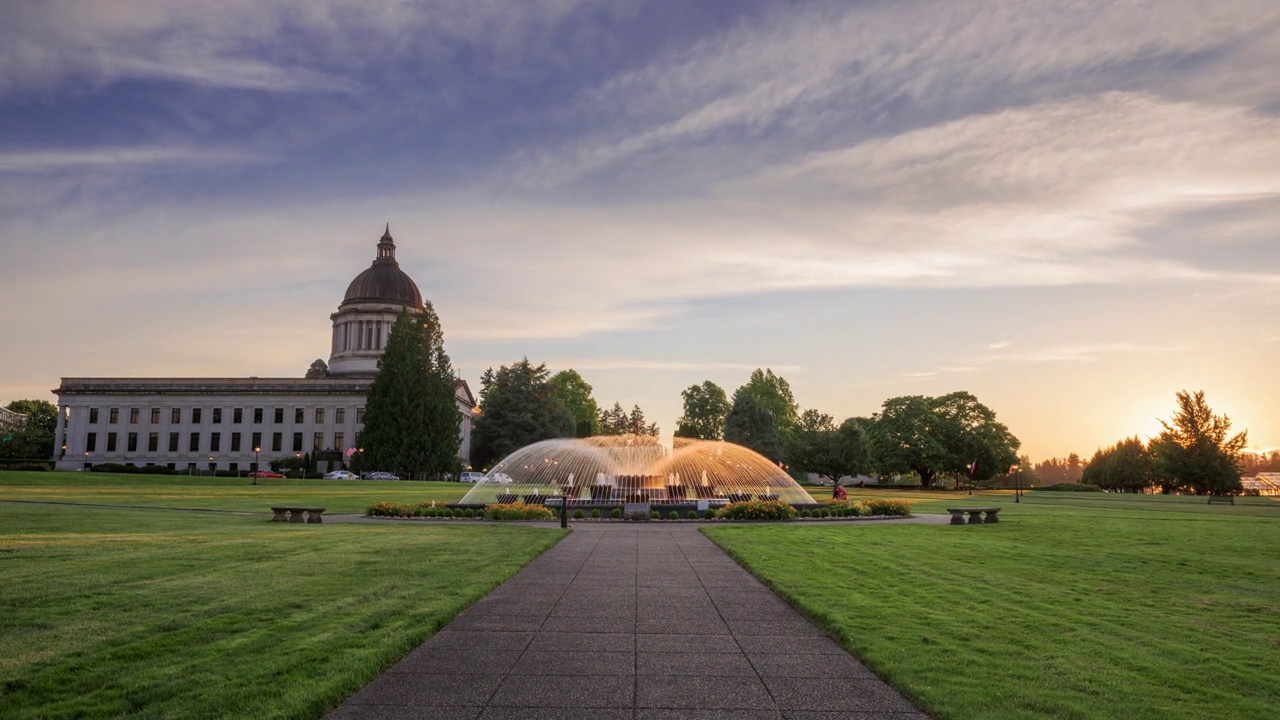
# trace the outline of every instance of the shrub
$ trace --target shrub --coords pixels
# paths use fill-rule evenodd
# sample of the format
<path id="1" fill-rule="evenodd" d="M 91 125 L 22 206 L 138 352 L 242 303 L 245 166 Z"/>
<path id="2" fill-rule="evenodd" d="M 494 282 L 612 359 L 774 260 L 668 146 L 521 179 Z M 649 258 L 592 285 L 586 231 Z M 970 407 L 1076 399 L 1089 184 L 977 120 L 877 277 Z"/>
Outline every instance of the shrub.
<path id="1" fill-rule="evenodd" d="M 1039 490 L 1062 491 L 1071 492 L 1102 492 L 1102 488 L 1096 485 L 1085 483 L 1059 483 L 1038 488 L 1035 489 Z"/>
<path id="2" fill-rule="evenodd" d="M 811 510 L 806 509 L 799 512 L 799 517 L 804 518 L 811 518 L 813 514 Z"/>
<path id="3" fill-rule="evenodd" d="M 678 520 L 680 517 L 679 511 L 674 509 L 669 509 L 666 514 L 666 519 L 671 520 Z"/>
<path id="4" fill-rule="evenodd" d="M 6 462 L 0 463 L 0 470 L 23 471 L 51 471 L 51 463 L 30 461 L 15 461 L 13 462 Z"/>
<path id="5" fill-rule="evenodd" d="M 685 515 L 686 519 L 696 520 L 698 517 L 697 510 L 688 510 Z"/>
<path id="6" fill-rule="evenodd" d="M 416 514 L 417 505 L 413 508 L 407 507 L 388 501 L 378 501 L 367 506 L 366 513 L 369 516 L 384 517 L 408 517 Z"/>
<path id="7" fill-rule="evenodd" d="M 614 508 L 610 513 L 610 517 L 614 519 L 620 519 L 622 516 L 622 510 L 619 508 Z"/>
<path id="8" fill-rule="evenodd" d="M 486 505 L 484 511 L 486 519 L 495 520 L 555 520 L 555 515 L 551 510 L 541 505 L 518 503 L 494 504 Z"/>
<path id="9" fill-rule="evenodd" d="M 441 512 L 442 517 L 450 518 L 454 517 L 455 514 L 453 509 L 445 507 Z"/>
<path id="10" fill-rule="evenodd" d="M 658 510 L 651 510 L 650 517 L 651 520 L 658 520 L 662 519 Z"/>
<path id="11" fill-rule="evenodd" d="M 910 503 L 901 500 L 881 499 L 867 499 L 860 502 L 862 509 L 861 514 L 871 516 L 897 516 L 906 517 L 911 515 Z"/>
<path id="12" fill-rule="evenodd" d="M 768 501 L 752 500 L 748 501 L 731 503 L 717 512 L 717 517 L 729 520 L 768 520 L 773 521 L 794 520 L 798 514 L 795 508 L 786 503 L 778 501 Z"/>
<path id="13" fill-rule="evenodd" d="M 583 509 L 576 509 L 573 516 L 575 520 L 579 520 L 584 519 L 585 515 Z"/>
<path id="14" fill-rule="evenodd" d="M 825 508 L 818 511 L 819 517 L 823 518 L 827 518 L 831 516 L 830 510 Z"/>
<path id="15" fill-rule="evenodd" d="M 593 509 L 591 512 L 591 519 L 600 519 L 601 513 L 599 509 Z"/>

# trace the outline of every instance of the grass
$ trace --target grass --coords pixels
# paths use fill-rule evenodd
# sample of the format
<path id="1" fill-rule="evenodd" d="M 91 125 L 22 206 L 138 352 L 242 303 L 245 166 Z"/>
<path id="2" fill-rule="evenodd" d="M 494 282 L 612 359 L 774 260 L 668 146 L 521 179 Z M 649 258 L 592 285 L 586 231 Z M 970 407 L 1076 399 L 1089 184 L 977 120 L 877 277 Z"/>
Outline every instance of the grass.
<path id="1" fill-rule="evenodd" d="M 564 535 L 561 531 L 518 526 L 358 524 L 276 524 L 251 516 L 0 503 L 0 718 L 309 718 L 320 717 Z M 283 495 L 288 484 L 261 489 L 281 494 L 266 501 L 233 484 L 224 487 L 229 497 L 215 496 L 220 481 L 94 477 L 58 485 L 54 474 L 37 481 L 0 479 L 2 496 L 157 504 L 168 498 L 176 506 L 251 507 L 257 511 L 280 498 L 320 492 L 326 504 L 358 508 L 366 497 L 387 497 L 386 488 L 421 487 L 420 483 L 337 485 L 298 486 L 294 495 Z"/>
<path id="2" fill-rule="evenodd" d="M 916 499 L 918 511 L 962 504 L 1003 504 L 1000 524 L 969 527 L 914 525 L 717 526 L 703 531 L 832 634 L 874 670 L 938 718 L 1273 718 L 1280 700 L 1280 505 L 1269 498 L 1249 498 L 1235 506 L 1205 504 L 1202 498 L 1034 492 L 1015 505 L 1009 493 L 959 494 L 868 491 L 850 495 Z"/>
<path id="3" fill-rule="evenodd" d="M 272 505 L 300 505 L 325 508 L 328 513 L 362 513 L 370 502 L 385 500 L 408 504 L 425 501 L 456 502 L 473 486 L 465 483 L 392 481 L 349 481 L 314 479 L 259 479 L 256 487 L 248 478 L 227 478 L 97 473 L 0 471 L 0 500 L 89 504 L 141 507 L 175 507 L 197 509 L 266 512 Z"/>

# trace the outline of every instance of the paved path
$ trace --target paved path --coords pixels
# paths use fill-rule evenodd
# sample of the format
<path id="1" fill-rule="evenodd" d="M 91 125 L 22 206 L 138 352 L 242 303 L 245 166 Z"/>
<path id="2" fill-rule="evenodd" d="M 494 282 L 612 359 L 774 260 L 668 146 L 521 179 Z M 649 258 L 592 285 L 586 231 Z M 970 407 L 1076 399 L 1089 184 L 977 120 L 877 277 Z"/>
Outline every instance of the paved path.
<path id="1" fill-rule="evenodd" d="M 577 524 L 572 534 L 456 619 L 337 709 L 329 720 L 416 718 L 651 720 L 714 718 L 728 720 L 872 718 L 926 718 L 923 714 L 728 557 L 690 524 L 603 524 Z"/>

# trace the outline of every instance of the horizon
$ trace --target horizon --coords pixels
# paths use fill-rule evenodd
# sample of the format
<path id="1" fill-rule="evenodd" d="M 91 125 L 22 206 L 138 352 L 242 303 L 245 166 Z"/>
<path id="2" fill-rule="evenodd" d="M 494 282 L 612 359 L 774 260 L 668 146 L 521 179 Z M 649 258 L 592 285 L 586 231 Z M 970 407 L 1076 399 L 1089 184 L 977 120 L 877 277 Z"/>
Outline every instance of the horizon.
<path id="1" fill-rule="evenodd" d="M 1259 0 L 1220 4 L 1127 0 L 1079 9 L 1044 0 L 886 3 L 744 1 L 731 7 L 638 0 L 538 0 L 526 3 L 394 3 L 370 12 L 341 0 L 308 3 L 135 0 L 105 6 L 87 1 L 6 8 L 0 98 L 0 292 L 12 311 L 1 320 L 0 401 L 48 399 L 62 377 L 301 377 L 315 358 L 329 359 L 330 317 L 389 221 L 400 264 L 439 313 L 453 367 L 477 391 L 482 371 L 521 359 L 582 374 L 601 408 L 638 405 L 670 437 L 687 387 L 710 379 L 731 394 L 755 368 L 771 368 L 790 382 L 798 403 L 841 419 L 874 414 L 889 397 L 968 391 L 997 413 L 1034 461 L 1092 453 L 1133 435 L 1148 440 L 1175 411 L 1177 391 L 1198 391 L 1263 453 L 1280 445 L 1280 133 L 1280 5 Z"/>

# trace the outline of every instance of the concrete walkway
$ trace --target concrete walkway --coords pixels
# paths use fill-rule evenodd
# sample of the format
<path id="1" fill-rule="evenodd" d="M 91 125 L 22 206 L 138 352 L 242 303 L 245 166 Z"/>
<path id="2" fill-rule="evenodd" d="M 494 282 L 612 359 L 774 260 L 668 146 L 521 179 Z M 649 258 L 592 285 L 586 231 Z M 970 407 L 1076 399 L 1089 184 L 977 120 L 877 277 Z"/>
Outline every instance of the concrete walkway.
<path id="1" fill-rule="evenodd" d="M 572 534 L 459 617 L 329 715 L 331 720 L 481 718 L 632 720 L 716 718 L 737 720 L 847 718 L 926 718 L 921 712 L 734 562 L 691 524 L 599 524 L 576 524 Z"/>

